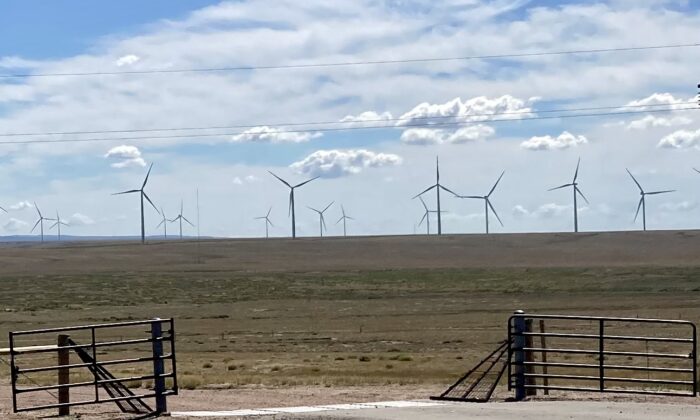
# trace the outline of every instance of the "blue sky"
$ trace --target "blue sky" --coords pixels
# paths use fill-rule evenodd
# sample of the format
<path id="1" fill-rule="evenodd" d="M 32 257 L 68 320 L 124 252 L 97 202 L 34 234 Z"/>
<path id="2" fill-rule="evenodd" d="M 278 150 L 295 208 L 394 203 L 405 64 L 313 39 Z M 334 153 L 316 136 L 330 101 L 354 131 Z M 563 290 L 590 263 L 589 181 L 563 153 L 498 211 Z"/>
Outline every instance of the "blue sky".
<path id="1" fill-rule="evenodd" d="M 335 200 L 357 219 L 349 231 L 359 234 L 412 233 L 421 216 L 421 205 L 411 197 L 433 182 L 434 158 L 440 155 L 444 184 L 464 195 L 484 194 L 503 169 L 507 172 L 492 200 L 505 226 L 492 226 L 494 232 L 563 231 L 572 229 L 571 194 L 546 190 L 567 181 L 581 156 L 581 188 L 592 203 L 579 203 L 582 230 L 627 230 L 641 227 L 633 220 L 639 194 L 624 169 L 628 166 L 649 189 L 678 189 L 677 193 L 655 197 L 647 202 L 650 229 L 696 228 L 700 220 L 700 176 L 691 169 L 699 166 L 700 122 L 696 112 L 650 113 L 644 106 L 685 107 L 694 97 L 700 47 L 548 57 L 209 73 L 184 73 L 111 76 L 0 78 L 0 134 L 221 126 L 247 126 L 239 128 L 180 131 L 187 137 L 165 140 L 146 139 L 13 145 L 0 143 L 0 197 L 0 235 L 26 234 L 34 223 L 34 201 L 46 212 L 58 211 L 72 223 L 64 232 L 85 235 L 130 235 L 138 232 L 138 200 L 109 194 L 139 185 L 149 163 L 155 163 L 148 194 L 171 215 L 184 199 L 186 212 L 193 217 L 195 190 L 200 189 L 203 235 L 256 237 L 265 231 L 253 218 L 273 206 L 274 236 L 289 235 L 285 187 L 267 173 L 269 169 L 295 182 L 317 175 L 322 177 L 298 192 L 298 231 L 303 235 L 317 235 L 316 216 L 305 208 Z M 4 1 L 0 20 L 0 74 L 102 72 L 407 59 L 608 48 L 698 42 L 699 1 L 524 1 L 514 0 L 378 1 L 300 2 L 281 0 L 272 8 L 263 0 L 111 2 L 69 1 Z M 548 109 L 634 105 L 640 114 L 589 118 L 529 120 L 490 123 L 479 116 L 503 112 L 536 118 L 550 115 Z M 445 232 L 474 233 L 484 230 L 481 203 L 444 196 Z M 140 137 L 149 133 L 0 137 L 0 141 Z M 320 132 L 318 127 L 355 127 L 374 123 L 392 128 Z M 405 127 L 396 118 L 407 124 L 450 121 L 454 126 Z M 148 213 L 147 231 L 153 235 L 160 216 Z M 339 217 L 340 207 L 334 206 L 328 220 Z M 332 223 L 328 234 L 338 234 L 340 227 Z"/>

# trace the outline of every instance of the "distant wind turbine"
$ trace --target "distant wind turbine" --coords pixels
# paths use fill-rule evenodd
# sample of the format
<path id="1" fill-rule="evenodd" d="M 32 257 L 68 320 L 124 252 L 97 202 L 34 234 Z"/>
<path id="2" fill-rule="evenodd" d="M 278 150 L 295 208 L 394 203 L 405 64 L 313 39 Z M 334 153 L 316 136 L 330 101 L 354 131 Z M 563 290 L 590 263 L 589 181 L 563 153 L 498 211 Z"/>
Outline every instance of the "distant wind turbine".
<path id="1" fill-rule="evenodd" d="M 266 239 L 269 238 L 269 227 L 271 226 L 275 227 L 274 226 L 270 220 L 269 218 L 272 208 L 271 206 L 270 208 L 265 216 L 257 217 L 253 219 L 258 220 L 264 220 L 265 222 L 265 227 Z"/>
<path id="2" fill-rule="evenodd" d="M 178 221 L 179 221 L 179 236 L 181 240 L 183 238 L 182 229 L 182 224 L 183 220 L 191 226 L 194 227 L 194 223 L 193 225 L 183 214 L 184 204 L 182 200 L 181 201 L 181 209 L 179 214 L 173 219 L 169 221 L 172 223 Z"/>
<path id="3" fill-rule="evenodd" d="M 422 198 L 423 197 L 419 197 L 420 200 L 424 208 L 425 212 L 419 223 L 417 227 L 419 227 L 423 224 L 424 220 L 426 222 L 427 230 L 427 235 L 430 235 L 430 214 L 433 213 L 438 213 L 437 211 L 433 210 L 429 210 L 425 202 Z M 416 226 L 416 225 L 414 223 L 414 235 L 416 230 Z M 440 212 L 444 213 L 444 210 Z"/>
<path id="4" fill-rule="evenodd" d="M 160 214 L 159 210 L 157 209 L 155 205 L 148 196 L 145 191 L 146 185 L 153 166 L 153 162 L 150 166 L 141 188 L 120 192 L 111 195 L 118 195 L 136 193 L 140 193 L 141 227 L 141 237 L 142 243 L 145 243 L 145 227 L 144 204 L 144 198 L 149 202 L 158 214 Z"/>
<path id="5" fill-rule="evenodd" d="M 290 188 L 289 205 L 289 213 L 292 218 L 292 238 L 296 238 L 295 213 L 295 197 L 294 195 L 295 189 L 300 187 L 320 177 L 319 176 L 310 179 L 299 184 L 293 186 L 275 174 L 270 171 L 267 171 L 285 185 Z"/>
<path id="6" fill-rule="evenodd" d="M 458 196 L 459 198 L 468 199 L 480 199 L 484 200 L 485 212 L 485 220 L 486 234 L 489 234 L 489 209 L 493 212 L 500 224 L 503 226 L 502 222 L 490 200 L 491 195 L 492 195 L 503 176 L 504 176 L 505 172 L 502 172 L 494 185 L 487 195 L 483 196 Z"/>
<path id="7" fill-rule="evenodd" d="M 552 191 L 568 187 L 573 187 L 574 211 L 574 232 L 578 232 L 578 219 L 577 210 L 578 212 L 577 199 L 579 194 L 584 200 L 587 204 L 590 204 L 586 198 L 578 187 L 577 179 L 579 171 L 580 163 L 581 159 L 579 157 L 572 183 L 565 184 L 554 188 L 552 188 L 547 191 Z"/>
<path id="8" fill-rule="evenodd" d="M 44 242 L 44 227 L 43 222 L 46 221 L 53 221 L 56 219 L 44 218 L 39 208 L 35 201 L 34 206 L 37 211 L 39 218 L 36 223 L 33 227 L 30 233 L 33 233 L 37 226 L 40 225 L 41 241 L 42 242 Z"/>
<path id="9" fill-rule="evenodd" d="M 640 184 L 627 168 L 628 173 L 638 187 L 640 191 L 640 195 L 641 197 L 637 209 L 635 216 L 635 223 L 637 219 L 639 214 L 640 208 L 642 209 L 643 221 L 643 230 L 646 231 L 646 195 L 655 195 L 673 192 L 676 190 L 665 190 L 659 191 L 645 192 Z"/>
<path id="10" fill-rule="evenodd" d="M 336 223 L 336 225 L 342 221 L 343 221 L 343 230 L 344 236 L 347 236 L 346 227 L 346 221 L 349 220 L 353 220 L 355 219 L 351 217 L 346 215 L 343 205 L 341 205 L 342 216 L 341 217 Z"/>
<path id="11" fill-rule="evenodd" d="M 440 189 L 451 193 L 455 196 L 459 195 L 444 186 L 440 184 L 439 161 L 436 156 L 436 183 L 423 191 L 417 195 L 413 197 L 413 199 L 417 198 L 429 191 L 435 188 L 436 189 L 437 207 L 437 211 L 438 231 L 438 235 L 442 235 L 441 214 Z"/>
<path id="12" fill-rule="evenodd" d="M 63 221 L 60 217 L 60 216 L 57 210 L 56 215 L 55 224 L 51 225 L 49 229 L 54 229 L 52 228 L 57 227 L 58 231 L 58 239 L 60 242 L 61 238 L 61 226 L 68 226 L 68 224 Z"/>
<path id="13" fill-rule="evenodd" d="M 319 216 L 320 236 L 323 237 L 323 233 L 324 229 L 327 231 L 326 223 L 325 222 L 324 213 L 332 206 L 334 202 L 332 201 L 331 203 L 326 206 L 323 210 L 320 210 L 310 207 L 307 206 L 309 209 L 319 214 Z"/>
<path id="14" fill-rule="evenodd" d="M 160 213 L 162 217 L 162 219 L 160 223 L 156 226 L 156 230 L 157 229 L 161 226 L 163 226 L 164 230 L 164 238 L 167 239 L 167 224 L 168 220 L 166 217 L 166 215 L 162 207 L 161 206 L 161 211 Z"/>

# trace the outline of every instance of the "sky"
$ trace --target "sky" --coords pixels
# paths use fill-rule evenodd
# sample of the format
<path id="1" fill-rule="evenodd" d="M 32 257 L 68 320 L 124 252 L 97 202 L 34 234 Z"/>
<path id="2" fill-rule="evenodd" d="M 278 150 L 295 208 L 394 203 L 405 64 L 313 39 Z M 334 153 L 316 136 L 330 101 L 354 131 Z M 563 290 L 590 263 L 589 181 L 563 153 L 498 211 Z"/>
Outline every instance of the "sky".
<path id="1" fill-rule="evenodd" d="M 441 184 L 460 195 L 486 195 L 502 172 L 506 172 L 490 199 L 504 226 L 491 214 L 491 232 L 556 232 L 573 230 L 572 189 L 547 190 L 571 182 L 580 157 L 579 188 L 588 201 L 578 199 L 580 230 L 589 231 L 642 229 L 641 220 L 633 221 L 641 195 L 625 168 L 629 168 L 646 191 L 677 190 L 646 197 L 647 222 L 649 229 L 697 229 L 700 223 L 700 147 L 700 112 L 697 108 L 700 46 L 613 52 L 291 68 L 296 65 L 519 54 L 700 43 L 700 1 L 614 0 L 609 1 L 443 0 L 275 1 L 250 0 L 228 1 L 123 1 L 119 2 L 2 0 L 0 18 L 0 77 L 0 91 L 0 207 L 0 235 L 28 235 L 37 219 L 35 202 L 46 217 L 65 219 L 64 235 L 138 235 L 140 230 L 138 195 L 111 195 L 140 187 L 150 164 L 154 165 L 145 191 L 169 219 L 183 213 L 197 228 L 185 224 L 183 234 L 229 237 L 264 236 L 264 221 L 254 219 L 270 211 L 270 236 L 289 236 L 288 189 L 267 171 L 271 171 L 293 184 L 320 177 L 295 191 L 298 235 L 318 236 L 318 215 L 307 207 L 322 208 L 333 202 L 326 214 L 327 235 L 342 235 L 342 209 L 355 220 L 348 221 L 349 235 L 425 233 L 422 204 L 414 196 L 435 183 L 436 157 L 440 159 Z M 480 233 L 484 231 L 484 202 L 441 193 L 443 233 Z M 247 67 L 236 71 L 136 73 L 70 76 L 65 73 L 104 73 L 218 68 Z M 561 118 L 561 109 L 608 107 L 576 114 L 636 111 L 629 114 Z M 159 236 L 161 215 L 146 207 L 146 233 Z M 437 209 L 433 190 L 423 196 L 430 210 Z M 436 213 L 431 213 L 431 228 L 434 233 Z"/>

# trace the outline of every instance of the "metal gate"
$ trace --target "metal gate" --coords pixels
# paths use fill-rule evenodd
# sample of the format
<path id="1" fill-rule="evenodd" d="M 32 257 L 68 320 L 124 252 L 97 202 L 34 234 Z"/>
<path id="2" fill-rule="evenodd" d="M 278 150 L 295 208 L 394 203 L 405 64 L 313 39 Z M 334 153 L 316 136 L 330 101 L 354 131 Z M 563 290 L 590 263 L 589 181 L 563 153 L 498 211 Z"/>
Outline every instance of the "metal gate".
<path id="1" fill-rule="evenodd" d="M 12 395 L 14 413 L 58 408 L 60 415 L 69 415 L 70 407 L 113 402 L 124 412 L 138 414 L 159 414 L 167 412 L 166 396 L 178 394 L 175 352 L 175 332 L 173 319 L 155 319 L 151 320 L 10 332 L 9 335 Z M 144 381 L 148 381 L 146 390 L 135 393 L 132 389 L 137 383 L 142 390 Z M 147 399 L 154 399 L 155 407 L 148 406 Z M 107 369 L 120 370 L 114 374 Z"/>
<path id="2" fill-rule="evenodd" d="M 543 389 L 546 394 L 551 390 L 683 396 L 697 396 L 697 338 L 696 327 L 692 322 L 676 320 L 584 316 L 549 315 L 535 315 L 516 312 L 508 321 L 508 340 L 511 344 L 508 356 L 508 390 L 514 389 L 516 401 Z"/>

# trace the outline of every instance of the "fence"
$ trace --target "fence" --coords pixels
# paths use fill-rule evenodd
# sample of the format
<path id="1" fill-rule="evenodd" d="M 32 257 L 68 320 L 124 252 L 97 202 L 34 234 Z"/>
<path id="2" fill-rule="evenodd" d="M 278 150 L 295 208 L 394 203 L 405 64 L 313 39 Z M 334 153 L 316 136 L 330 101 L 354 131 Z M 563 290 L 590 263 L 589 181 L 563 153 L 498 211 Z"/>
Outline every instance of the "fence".
<path id="1" fill-rule="evenodd" d="M 161 414 L 167 412 L 166 396 L 178 394 L 175 348 L 175 331 L 173 319 L 153 319 L 151 320 L 9 332 L 9 346 L 13 409 L 15 413 L 59 408 L 59 415 L 69 415 L 70 407 L 113 402 L 124 412 L 147 414 Z M 135 384 L 141 384 L 145 381 L 152 382 L 152 389 L 136 395 L 129 387 Z M 51 401 L 36 403 L 38 394 L 51 396 Z M 126 376 L 115 375 L 106 368 L 123 370 L 119 373 L 135 372 Z M 84 398 L 75 401 L 71 401 L 71 390 Z M 155 401 L 154 410 L 146 403 L 147 398 Z M 111 354 L 120 354 L 118 358 L 110 358 Z M 70 382 L 72 377 L 78 376 L 78 381 Z M 25 342 L 30 342 L 31 346 L 20 346 Z M 54 345 L 47 342 L 49 336 L 53 341 Z M 71 355 L 79 359 L 71 362 Z M 143 327 L 150 327 L 149 331 L 143 331 Z M 166 365 L 170 365 L 170 370 L 166 372 Z"/>

